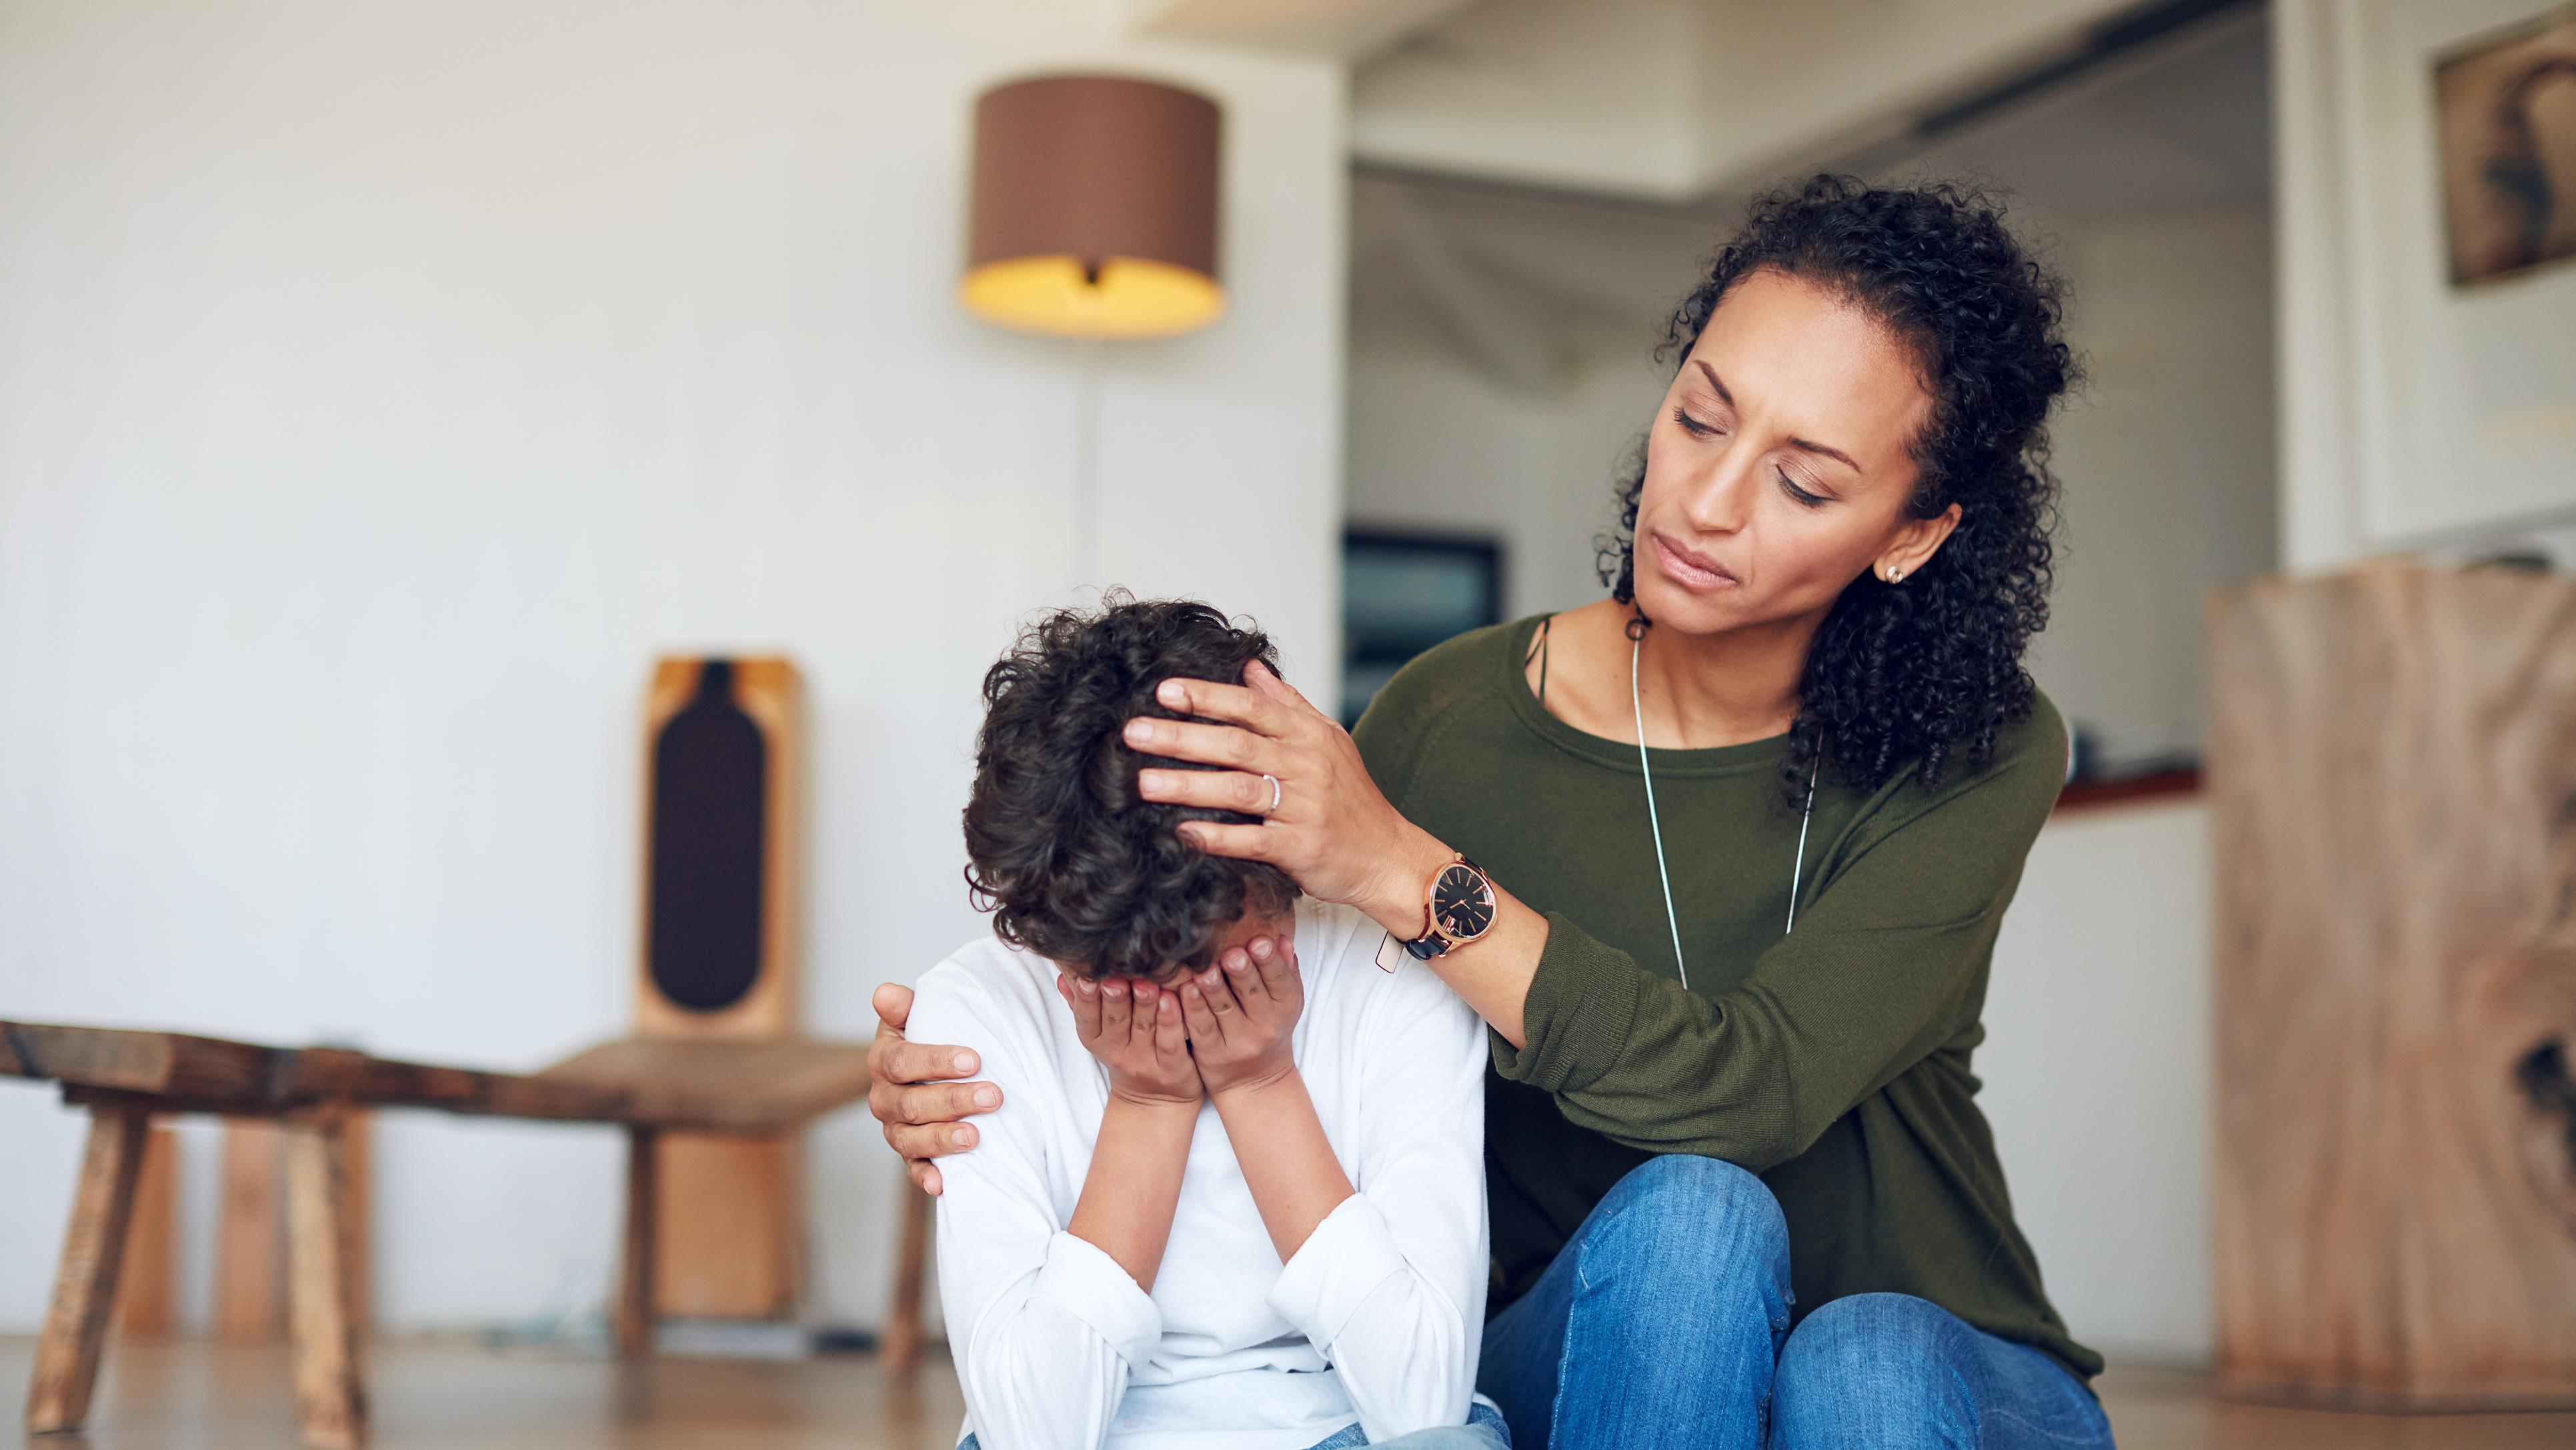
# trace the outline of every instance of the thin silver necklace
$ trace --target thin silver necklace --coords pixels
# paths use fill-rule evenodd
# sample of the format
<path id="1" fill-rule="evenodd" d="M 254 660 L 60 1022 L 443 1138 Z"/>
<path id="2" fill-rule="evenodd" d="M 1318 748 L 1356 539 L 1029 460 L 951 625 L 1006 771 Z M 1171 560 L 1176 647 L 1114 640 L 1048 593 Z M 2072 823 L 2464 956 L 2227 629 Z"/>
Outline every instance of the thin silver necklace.
<path id="1" fill-rule="evenodd" d="M 1642 634 L 1632 637 L 1631 675 L 1632 707 L 1649 818 L 1676 960 L 1684 987 L 1688 989 L 1688 977 L 1653 790 L 1648 753 L 1643 734 L 1639 670 Z M 1792 932 L 1802 874 L 1804 848 L 1808 832 L 1821 757 L 1821 748 L 1812 769 L 1802 816 L 1784 936 Z"/>

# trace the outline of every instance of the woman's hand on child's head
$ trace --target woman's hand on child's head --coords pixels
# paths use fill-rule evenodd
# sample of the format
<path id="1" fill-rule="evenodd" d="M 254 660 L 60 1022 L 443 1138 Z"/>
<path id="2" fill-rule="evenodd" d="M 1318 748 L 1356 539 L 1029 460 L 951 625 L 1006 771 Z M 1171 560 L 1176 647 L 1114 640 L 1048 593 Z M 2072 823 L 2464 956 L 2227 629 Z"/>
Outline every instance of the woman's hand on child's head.
<path id="1" fill-rule="evenodd" d="M 1181 981 L 1179 995 L 1192 1053 L 1208 1092 L 1214 1095 L 1273 1082 L 1295 1071 L 1291 1032 L 1303 1007 L 1302 984 L 1290 936 L 1260 937 L 1222 953 L 1215 964 Z"/>
<path id="2" fill-rule="evenodd" d="M 1150 982 L 1121 978 L 1083 979 L 1060 973 L 1056 984 L 1073 1012 L 1081 1044 L 1108 1069 L 1113 1094 L 1147 1105 L 1197 1105 L 1204 1095 L 1199 1068 L 1192 1058 L 1177 995 Z"/>

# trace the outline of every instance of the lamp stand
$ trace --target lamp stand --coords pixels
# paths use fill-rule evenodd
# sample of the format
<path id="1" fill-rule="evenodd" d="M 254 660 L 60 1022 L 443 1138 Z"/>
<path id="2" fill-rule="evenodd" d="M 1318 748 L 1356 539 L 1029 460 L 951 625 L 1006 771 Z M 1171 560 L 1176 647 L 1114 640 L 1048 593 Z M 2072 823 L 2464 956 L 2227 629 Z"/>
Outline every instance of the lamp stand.
<path id="1" fill-rule="evenodd" d="M 1078 341 L 1074 484 L 1076 589 L 1095 582 L 1101 563 L 1101 486 L 1100 435 L 1102 339 L 1094 335 Z"/>

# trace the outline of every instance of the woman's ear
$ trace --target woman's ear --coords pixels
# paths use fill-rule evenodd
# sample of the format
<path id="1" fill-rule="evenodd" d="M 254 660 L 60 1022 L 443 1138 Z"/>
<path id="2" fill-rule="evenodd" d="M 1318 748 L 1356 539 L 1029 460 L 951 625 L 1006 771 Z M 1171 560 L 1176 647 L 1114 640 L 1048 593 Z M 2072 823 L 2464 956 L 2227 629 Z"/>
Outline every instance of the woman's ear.
<path id="1" fill-rule="evenodd" d="M 1895 583 L 1916 572 L 1935 554 L 1954 530 L 1961 516 L 1961 507 L 1954 501 L 1943 512 L 1928 519 L 1909 519 L 1901 526 L 1872 564 L 1872 571 L 1882 582 Z"/>

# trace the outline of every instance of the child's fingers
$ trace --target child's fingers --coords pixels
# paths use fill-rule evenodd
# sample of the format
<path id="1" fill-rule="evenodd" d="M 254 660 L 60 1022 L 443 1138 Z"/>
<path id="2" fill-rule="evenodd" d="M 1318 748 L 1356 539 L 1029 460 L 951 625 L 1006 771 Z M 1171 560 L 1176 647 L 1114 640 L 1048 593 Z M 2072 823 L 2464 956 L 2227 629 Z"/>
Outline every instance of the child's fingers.
<path id="1" fill-rule="evenodd" d="M 1131 1047 L 1143 1048 L 1150 1047 L 1159 1016 L 1171 994 L 1153 984 L 1139 980 L 1129 984 L 1134 1000 L 1134 1011 L 1129 1039 Z"/>
<path id="2" fill-rule="evenodd" d="M 1098 1038 L 1102 1027 L 1102 999 L 1096 983 L 1087 980 L 1077 981 L 1061 973 L 1057 979 L 1059 989 L 1070 1007 L 1080 1039 L 1087 1044 Z"/>
<path id="3" fill-rule="evenodd" d="M 1235 997 L 1247 1011 L 1256 1010 L 1269 996 L 1252 956 L 1241 947 L 1224 952 L 1220 959 L 1224 979 L 1230 986 Z"/>
<path id="4" fill-rule="evenodd" d="M 1219 1029 L 1230 1034 L 1242 1034 L 1251 1018 L 1251 1001 L 1240 996 L 1237 989 L 1242 985 L 1241 979 L 1231 977 L 1218 967 L 1211 967 L 1202 974 L 1205 979 L 1202 986 L 1217 1017 Z"/>
<path id="5" fill-rule="evenodd" d="M 1298 1001 L 1301 987 L 1292 938 L 1283 935 L 1276 938 L 1258 937 L 1250 945 L 1250 952 L 1266 991 L 1274 999 L 1284 1003 Z"/>
<path id="6" fill-rule="evenodd" d="M 1176 1069 L 1189 1061 L 1188 1040 L 1179 999 L 1173 994 L 1165 993 L 1155 1018 L 1153 1045 L 1165 1065 Z"/>
<path id="7" fill-rule="evenodd" d="M 1104 978 L 1096 983 L 1102 1004 L 1098 1030 L 1114 1044 L 1129 1036 L 1131 1007 L 1127 981 L 1116 978 Z"/>
<path id="8" fill-rule="evenodd" d="M 1178 993 L 1186 1034 L 1190 1039 L 1211 1047 L 1221 1045 L 1224 1037 L 1211 999 L 1195 979 L 1188 979 Z"/>

